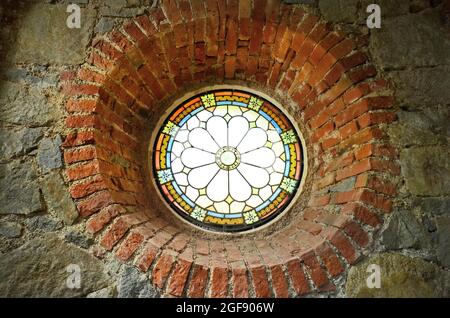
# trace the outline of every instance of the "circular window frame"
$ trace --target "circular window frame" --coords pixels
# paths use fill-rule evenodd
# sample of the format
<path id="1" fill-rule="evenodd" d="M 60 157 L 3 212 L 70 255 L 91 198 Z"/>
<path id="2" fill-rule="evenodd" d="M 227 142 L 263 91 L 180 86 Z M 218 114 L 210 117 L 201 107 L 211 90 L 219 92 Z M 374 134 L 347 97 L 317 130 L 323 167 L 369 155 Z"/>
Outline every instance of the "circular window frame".
<path id="1" fill-rule="evenodd" d="M 150 136 L 146 151 L 147 157 L 146 161 L 151 184 L 157 194 L 158 198 L 177 220 L 181 221 L 184 225 L 202 232 L 214 235 L 229 235 L 234 236 L 258 232 L 273 225 L 285 216 L 296 204 L 299 200 L 302 193 L 303 193 L 308 174 L 308 165 L 309 161 L 307 144 L 302 132 L 297 122 L 288 110 L 284 107 L 275 99 L 267 94 L 256 89 L 241 85 L 231 84 L 218 84 L 192 90 L 184 94 L 172 101 L 164 111 L 159 113 L 159 117 L 156 121 Z M 296 192 L 291 198 L 289 203 L 283 208 L 281 212 L 276 213 L 263 223 L 254 227 L 246 226 L 246 229 L 237 229 L 233 231 L 220 230 L 199 221 L 191 220 L 183 216 L 175 210 L 164 196 L 158 184 L 154 164 L 154 154 L 155 142 L 161 131 L 164 124 L 175 109 L 187 101 L 200 95 L 210 92 L 220 91 L 218 90 L 228 90 L 251 94 L 264 99 L 280 110 L 289 121 L 300 140 L 300 151 L 303 159 L 301 163 L 303 168 L 298 186 Z"/>

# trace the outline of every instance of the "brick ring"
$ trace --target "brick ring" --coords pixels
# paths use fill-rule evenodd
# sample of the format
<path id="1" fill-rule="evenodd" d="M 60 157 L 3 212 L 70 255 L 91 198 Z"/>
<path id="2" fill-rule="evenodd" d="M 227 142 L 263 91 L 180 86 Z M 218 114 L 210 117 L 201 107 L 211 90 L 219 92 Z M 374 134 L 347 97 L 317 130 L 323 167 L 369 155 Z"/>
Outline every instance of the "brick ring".
<path id="1" fill-rule="evenodd" d="M 86 231 L 99 242 L 94 251 L 113 252 L 121 261 L 133 263 L 141 270 L 149 273 L 152 283 L 163 295 L 197 297 L 294 297 L 312 293 L 328 293 L 334 291 L 339 277 L 361 258 L 373 240 L 373 235 L 383 222 L 384 214 L 390 212 L 396 187 L 385 177 L 400 174 L 396 151 L 389 143 L 382 129 L 397 119 L 391 109 L 394 101 L 386 81 L 379 78 L 366 53 L 367 38 L 350 38 L 300 7 L 281 4 L 273 9 L 258 6 L 254 8 L 216 7 L 207 2 L 206 9 L 192 2 L 192 11 L 179 12 L 177 8 L 156 8 L 93 40 L 90 57 L 75 73 L 65 73 L 62 78 L 67 110 L 66 126 L 71 130 L 63 144 L 67 178 L 70 183 L 70 192 Z M 305 197 L 285 221 L 266 229 L 264 236 L 256 233 L 229 238 L 202 235 L 165 216 L 162 205 L 147 181 L 145 157 L 142 152 L 148 145 L 148 124 L 164 113 L 168 104 L 182 92 L 211 84 L 226 82 L 252 86 L 280 98 L 292 106 L 292 115 L 302 128 L 310 156 L 309 177 Z"/>

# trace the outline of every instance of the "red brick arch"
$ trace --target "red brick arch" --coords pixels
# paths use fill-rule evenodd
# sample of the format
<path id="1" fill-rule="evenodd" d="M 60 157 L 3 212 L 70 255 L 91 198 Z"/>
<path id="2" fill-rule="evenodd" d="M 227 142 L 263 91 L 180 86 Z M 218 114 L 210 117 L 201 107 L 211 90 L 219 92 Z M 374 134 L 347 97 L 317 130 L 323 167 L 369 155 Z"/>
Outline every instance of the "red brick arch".
<path id="1" fill-rule="evenodd" d="M 313 292 L 328 292 L 335 289 L 334 281 L 359 259 L 373 239 L 373 233 L 383 223 L 383 215 L 390 212 L 396 189 L 386 178 L 399 173 L 395 150 L 390 146 L 382 128 L 397 118 L 391 110 L 393 101 L 385 80 L 379 78 L 366 53 L 367 38 L 351 38 L 300 7 L 267 0 L 240 1 L 199 0 L 162 1 L 161 7 L 129 21 L 105 35 L 95 37 L 88 61 L 75 73 L 67 72 L 62 75 L 63 91 L 68 98 L 66 126 L 71 130 L 64 143 L 65 150 L 66 176 L 70 183 L 70 191 L 87 232 L 95 236 L 103 249 L 114 253 L 121 261 L 133 263 L 149 275 L 153 284 L 167 295 L 197 297 L 285 297 L 300 296 Z M 241 80 L 284 96 L 296 105 L 299 117 L 307 128 L 306 141 L 313 148 L 309 200 L 302 213 L 264 240 L 250 235 L 233 241 L 196 237 L 155 214 L 149 202 L 143 166 L 139 151 L 148 116 L 159 112 L 163 101 L 195 83 L 222 83 L 229 80 Z"/>

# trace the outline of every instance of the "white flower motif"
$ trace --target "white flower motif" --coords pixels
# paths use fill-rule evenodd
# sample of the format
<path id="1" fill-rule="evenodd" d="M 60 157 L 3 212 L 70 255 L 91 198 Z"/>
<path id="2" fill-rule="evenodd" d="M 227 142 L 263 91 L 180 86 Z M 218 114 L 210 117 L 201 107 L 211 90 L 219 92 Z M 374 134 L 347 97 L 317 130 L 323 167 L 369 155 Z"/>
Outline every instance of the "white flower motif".
<path id="1" fill-rule="evenodd" d="M 275 152 L 269 147 L 268 134 L 264 129 L 257 127 L 250 128 L 250 123 L 244 116 L 231 117 L 228 121 L 222 116 L 213 115 L 207 119 L 205 128 L 197 127 L 189 131 L 188 140 L 192 147 L 185 149 L 180 156 L 182 164 L 186 167 L 191 169 L 188 175 L 188 183 L 197 190 L 206 190 L 206 194 L 212 202 L 220 203 L 231 198 L 235 201 L 243 202 L 251 198 L 254 189 L 264 188 L 269 184 L 270 176 L 266 168 L 273 166 L 276 159 Z"/>

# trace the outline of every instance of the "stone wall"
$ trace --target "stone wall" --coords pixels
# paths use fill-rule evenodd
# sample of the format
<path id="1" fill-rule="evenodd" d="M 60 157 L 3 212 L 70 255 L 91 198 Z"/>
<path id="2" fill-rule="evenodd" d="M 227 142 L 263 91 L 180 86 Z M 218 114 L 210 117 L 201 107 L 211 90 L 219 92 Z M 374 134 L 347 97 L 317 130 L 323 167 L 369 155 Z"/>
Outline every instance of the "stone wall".
<path id="1" fill-rule="evenodd" d="M 308 5 L 281 4 L 276 1 L 254 1 L 254 10 L 264 6 L 265 18 L 258 24 L 249 1 L 205 1 L 211 17 L 218 15 L 217 29 L 209 28 L 205 38 L 194 39 L 195 47 L 188 55 L 199 67 L 197 76 L 189 78 L 183 68 L 193 70 L 179 54 L 190 40 L 175 21 L 196 21 L 194 8 L 203 8 L 203 1 L 80 0 L 76 1 L 2 1 L 0 8 L 2 22 L 0 97 L 0 199 L 0 296 L 118 297 L 158 297 L 162 294 L 200 296 L 278 296 L 325 295 L 333 297 L 398 296 L 449 296 L 450 187 L 449 130 L 450 41 L 449 6 L 446 1 L 404 0 L 392 5 L 393 1 L 339 0 L 320 0 Z M 126 47 L 154 24 L 156 34 L 165 34 L 173 28 L 175 37 L 158 57 L 168 60 L 173 53 L 178 65 L 168 63 L 167 77 L 158 78 L 159 84 L 148 89 L 149 97 L 167 101 L 155 103 L 163 108 L 176 86 L 179 91 L 227 79 L 259 83 L 258 87 L 283 98 L 292 98 L 294 111 L 299 121 L 319 117 L 322 108 L 308 106 L 311 96 L 304 89 L 290 97 L 283 93 L 296 82 L 297 69 L 288 67 L 297 52 L 291 47 L 294 36 L 285 27 L 296 17 L 295 12 L 305 12 L 331 23 L 328 30 L 354 41 L 350 51 L 342 53 L 342 58 L 365 55 L 376 69 L 368 73 L 366 58 L 354 64 L 355 58 L 341 61 L 345 69 L 324 69 L 325 86 L 319 94 L 337 86 L 341 79 L 358 73 L 362 84 L 371 83 L 368 91 L 376 96 L 395 96 L 395 117 L 370 117 L 373 125 L 381 129 L 393 150 L 380 156 L 398 162 L 399 175 L 381 169 L 375 179 L 356 168 L 348 159 L 335 167 L 345 171 L 345 182 L 326 181 L 330 173 L 317 178 L 323 186 L 314 188 L 330 214 L 340 213 L 342 207 L 352 205 L 351 223 L 335 220 L 332 226 L 343 229 L 340 243 L 332 240 L 331 249 L 304 250 L 298 264 L 266 261 L 262 248 L 263 266 L 253 258 L 253 247 L 241 240 L 241 250 L 251 256 L 227 261 L 230 267 L 204 265 L 204 258 L 218 252 L 206 243 L 206 253 L 201 251 L 206 238 L 188 235 L 169 224 L 146 222 L 165 231 L 142 229 L 140 218 L 113 219 L 124 212 L 130 215 L 147 204 L 136 196 L 132 205 L 122 185 L 111 196 L 102 194 L 107 186 L 98 180 L 108 180 L 117 188 L 117 179 L 101 166 L 84 167 L 86 160 L 101 157 L 100 137 L 83 138 L 90 127 L 102 132 L 104 123 L 82 114 L 97 103 L 92 96 L 80 101 L 80 94 L 106 96 L 98 87 L 109 89 L 114 81 L 124 79 L 123 67 L 112 66 L 122 53 L 139 64 L 139 57 Z M 383 11 L 382 29 L 369 31 L 365 25 L 365 7 L 372 2 L 380 3 Z M 67 3 L 78 3 L 82 11 L 82 28 L 69 30 L 65 25 Z M 364 188 L 380 191 L 382 200 L 366 200 L 355 210 L 353 189 L 358 182 Z M 248 52 L 256 47 L 257 33 L 250 33 L 260 27 L 269 39 L 260 43 L 275 43 L 266 59 Z M 367 264 L 380 264 L 382 271 L 382 289 L 367 289 Z M 78 264 L 82 271 L 82 286 L 78 290 L 65 287 L 69 264 Z M 342 138 L 324 125 L 316 139 L 338 150 Z M 121 166 L 120 175 L 132 169 L 134 156 L 126 157 L 122 148 L 111 164 Z M 302 231 L 318 234 L 328 225 L 315 216 Z M 177 255 L 190 245 L 202 256 L 176 262 Z M 119 84 L 147 104 L 155 104 L 142 93 L 133 93 L 130 81 Z M 340 116 L 342 124 L 349 122 L 347 136 L 356 132 L 351 130 L 353 121 L 361 128 L 360 118 Z M 135 132 L 128 130 L 125 135 L 117 133 L 110 137 L 127 142 Z M 154 245 L 171 247 L 164 253 L 143 248 Z M 342 244 L 348 241 L 359 257 L 352 257 Z M 298 268 L 305 269 L 306 277 L 301 288 Z M 140 112 L 139 105 L 130 102 L 132 113 Z M 182 286 L 169 283 L 183 276 Z M 115 80 L 103 86 L 105 74 Z M 393 208 L 386 208 L 385 200 L 392 201 Z M 139 72 L 131 81 L 146 75 Z M 253 72 L 251 60 L 258 59 Z M 368 156 L 377 157 L 371 147 Z M 170 51 L 171 44 L 182 50 Z M 122 109 L 119 114 L 125 116 L 128 110 Z M 282 20 L 288 13 L 291 21 Z M 337 209 L 328 204 L 330 198 Z M 361 66 L 367 69 L 361 76 Z"/>

